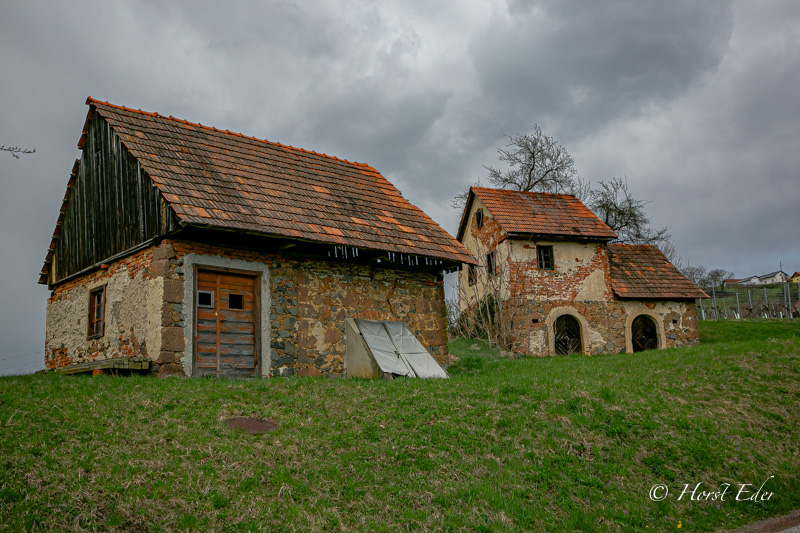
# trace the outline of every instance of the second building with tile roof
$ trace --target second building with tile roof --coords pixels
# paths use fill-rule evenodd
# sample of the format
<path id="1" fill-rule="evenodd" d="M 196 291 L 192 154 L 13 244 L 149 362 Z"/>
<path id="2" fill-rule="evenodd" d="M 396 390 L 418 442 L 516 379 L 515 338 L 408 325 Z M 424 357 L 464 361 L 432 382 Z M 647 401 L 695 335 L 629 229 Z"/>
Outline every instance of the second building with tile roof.
<path id="1" fill-rule="evenodd" d="M 591 354 L 641 350 L 695 344 L 698 340 L 695 299 L 706 297 L 705 293 L 680 273 L 655 246 L 615 244 L 616 234 L 573 195 L 538 193 L 471 187 L 456 236 L 478 260 L 477 265 L 465 264 L 459 276 L 459 305 L 465 319 L 488 298 L 502 303 L 505 320 L 512 325 L 509 342 L 515 351 L 535 355 L 551 355 L 577 352 Z"/>

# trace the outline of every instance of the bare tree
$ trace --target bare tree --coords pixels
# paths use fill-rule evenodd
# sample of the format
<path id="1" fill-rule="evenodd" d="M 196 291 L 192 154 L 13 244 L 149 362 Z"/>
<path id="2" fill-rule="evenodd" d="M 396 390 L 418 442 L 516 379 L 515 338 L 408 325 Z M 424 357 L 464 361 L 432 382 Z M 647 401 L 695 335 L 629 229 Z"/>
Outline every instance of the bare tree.
<path id="1" fill-rule="evenodd" d="M 721 288 L 725 281 L 725 280 L 733 278 L 733 272 L 723 269 L 713 269 L 708 272 L 707 276 L 707 280 L 708 284 L 715 288 Z"/>
<path id="2" fill-rule="evenodd" d="M 498 149 L 498 159 L 506 164 L 507 168 L 503 170 L 493 167 L 486 167 L 489 173 L 488 179 L 495 186 L 502 189 L 559 193 L 572 191 L 577 174 L 572 156 L 552 137 L 544 133 L 538 125 L 534 124 L 532 133 L 507 136 L 509 141 L 505 148 Z"/>
<path id="3" fill-rule="evenodd" d="M 488 180 L 495 188 L 514 190 L 574 194 L 581 197 L 588 185 L 578 178 L 573 158 L 562 145 L 550 136 L 544 133 L 538 125 L 534 124 L 532 133 L 507 135 L 508 142 L 505 148 L 498 148 L 498 159 L 507 165 L 504 169 L 489 166 L 485 167 L 488 172 Z M 455 196 L 450 204 L 455 208 L 462 209 L 468 195 L 468 190 Z"/>
<path id="4" fill-rule="evenodd" d="M 599 181 L 599 187 L 591 191 L 589 195 L 588 205 L 592 211 L 618 235 L 617 242 L 636 244 L 668 244 L 667 248 L 674 256 L 674 247 L 671 243 L 671 237 L 667 227 L 653 228 L 651 224 L 651 219 L 645 211 L 645 206 L 650 202 L 635 198 L 629 190 L 627 179 L 613 178 L 609 181 Z"/>
<path id="5" fill-rule="evenodd" d="M 598 182 L 598 187 L 593 189 L 591 183 L 580 178 L 574 165 L 574 160 L 564 147 L 534 124 L 532 133 L 507 136 L 508 142 L 505 148 L 498 149 L 498 159 L 505 164 L 505 169 L 487 166 L 489 183 L 498 188 L 513 190 L 572 194 L 582 201 L 618 235 L 617 242 L 633 244 L 653 244 L 658 246 L 672 263 L 681 262 L 667 227 L 655 228 L 645 210 L 648 201 L 635 198 L 630 192 L 627 179 L 617 178 Z M 454 197 L 451 204 L 454 208 L 463 209 L 469 193 L 467 189 Z"/>
<path id="6" fill-rule="evenodd" d="M 686 264 L 680 266 L 679 269 L 684 276 L 698 286 L 705 285 L 707 281 L 707 269 L 701 265 L 694 265 L 687 262 Z"/>
<path id="7" fill-rule="evenodd" d="M 511 270 L 508 264 L 500 263 L 498 255 L 496 264 L 492 265 L 487 263 L 473 267 L 472 273 L 467 272 L 467 283 L 463 283 L 464 279 L 459 279 L 457 298 L 448 304 L 451 311 L 457 318 L 451 325 L 451 332 L 456 336 L 481 339 L 510 353 L 524 336 L 523 331 L 525 299 L 511 291 Z M 481 241 L 476 241 L 476 257 L 485 258 L 488 249 Z M 466 304 L 461 309 L 460 302 Z"/>
<path id="8" fill-rule="evenodd" d="M 0 151 L 5 151 L 10 153 L 14 158 L 19 159 L 21 155 L 31 154 L 36 152 L 36 149 L 28 149 L 22 148 L 18 146 L 12 147 L 7 147 L 4 145 L 0 145 Z"/>

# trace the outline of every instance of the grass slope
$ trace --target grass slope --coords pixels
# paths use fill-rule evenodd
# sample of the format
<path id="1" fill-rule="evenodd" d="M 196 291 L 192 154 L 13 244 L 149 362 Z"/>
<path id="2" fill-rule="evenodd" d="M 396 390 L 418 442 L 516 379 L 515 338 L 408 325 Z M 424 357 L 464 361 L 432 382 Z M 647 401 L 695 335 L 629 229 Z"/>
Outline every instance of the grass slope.
<path id="1" fill-rule="evenodd" d="M 308 530 L 679 530 L 705 530 L 734 526 L 800 507 L 800 322 L 702 322 L 702 346 L 631 355 L 506 359 L 475 341 L 458 339 L 449 346 L 460 358 L 449 381 L 281 379 L 244 381 L 54 376 L 0 377 L 0 530 L 235 531 Z M 722 483 L 759 485 L 773 474 L 764 489 L 775 494 L 767 501 L 735 501 L 735 491 L 722 502 L 677 500 L 686 483 L 712 491 Z M 266 416 L 278 422 L 278 430 L 258 437 L 225 429 L 220 420 L 233 415 Z M 666 484 L 671 494 L 661 502 L 652 502 L 647 493 L 655 483 Z"/>

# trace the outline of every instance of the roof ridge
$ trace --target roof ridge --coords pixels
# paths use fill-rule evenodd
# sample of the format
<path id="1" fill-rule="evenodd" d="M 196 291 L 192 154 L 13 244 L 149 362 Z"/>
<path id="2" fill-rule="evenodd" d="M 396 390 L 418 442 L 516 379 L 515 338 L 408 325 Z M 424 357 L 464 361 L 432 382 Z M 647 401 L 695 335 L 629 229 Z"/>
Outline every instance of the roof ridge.
<path id="1" fill-rule="evenodd" d="M 210 126 L 208 126 L 175 117 L 162 115 L 157 112 L 149 112 L 131 108 L 96 99 L 89 96 L 86 101 L 86 105 L 95 105 L 99 104 L 129 112 L 136 113 L 156 118 L 160 118 L 216 132 L 244 138 L 274 146 L 326 158 L 331 159 L 355 166 L 376 170 L 368 164 L 341 158 L 336 156 L 296 147 L 269 140 L 246 135 L 238 132 L 233 132 L 229 130 L 223 130 Z"/>
<path id="2" fill-rule="evenodd" d="M 564 196 L 576 198 L 578 197 L 573 194 L 567 193 L 554 193 L 550 192 L 530 191 L 526 191 L 510 189 L 505 189 L 474 186 L 469 187 L 475 190 L 480 190 L 494 192 L 510 193 L 521 194 L 536 195 L 555 196 Z"/>

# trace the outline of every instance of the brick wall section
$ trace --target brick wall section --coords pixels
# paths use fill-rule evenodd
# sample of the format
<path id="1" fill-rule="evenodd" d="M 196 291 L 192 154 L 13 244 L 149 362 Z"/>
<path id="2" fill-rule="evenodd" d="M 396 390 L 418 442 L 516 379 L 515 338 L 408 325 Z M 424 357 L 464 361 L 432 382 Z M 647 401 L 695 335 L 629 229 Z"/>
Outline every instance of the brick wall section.
<path id="1" fill-rule="evenodd" d="M 588 245 L 594 250 L 589 261 L 564 261 L 564 251 L 568 244 L 548 242 L 544 244 L 553 245 L 556 258 L 554 270 L 539 270 L 536 258 L 536 241 L 523 241 L 515 240 L 513 244 L 514 253 L 510 254 L 507 264 L 511 294 L 517 297 L 542 299 L 575 300 L 584 288 L 589 276 L 601 271 L 604 282 L 603 294 L 598 300 L 605 301 L 614 301 L 612 289 L 609 264 L 604 244 Z M 521 260 L 519 251 L 525 251 L 530 260 Z"/>
<path id="2" fill-rule="evenodd" d="M 483 224 L 481 228 L 478 228 L 474 214 L 470 217 L 470 225 L 471 235 L 481 243 L 476 249 L 474 245 L 470 248 L 471 251 L 488 253 L 496 249 L 498 243 L 506 237 L 506 233 L 502 229 L 498 222 L 493 218 L 487 210 L 483 207 Z M 479 263 L 484 259 L 481 257 L 477 257 Z"/>
<path id="3" fill-rule="evenodd" d="M 442 365 L 449 363 L 446 332 L 446 320 L 443 283 L 436 274 L 407 272 L 346 263 L 319 261 L 301 261 L 278 255 L 191 242 L 169 241 L 160 246 L 172 251 L 164 263 L 154 262 L 165 277 L 165 302 L 162 335 L 165 343 L 161 353 L 162 370 L 171 373 L 184 372 L 178 362 L 183 356 L 183 345 L 178 342 L 173 346 L 165 345 L 172 332 L 182 329 L 182 301 L 167 302 L 166 293 L 172 282 L 183 283 L 182 257 L 187 254 L 216 255 L 232 259 L 264 263 L 269 267 L 271 303 L 271 339 L 262 339 L 262 351 L 272 356 L 271 371 L 273 375 L 336 376 L 343 373 L 345 317 L 405 321 Z"/>
<path id="4" fill-rule="evenodd" d="M 48 299 L 47 328 L 45 343 L 45 368 L 53 369 L 72 364 L 125 356 L 149 355 L 155 348 L 147 345 L 146 340 L 148 328 L 146 310 L 148 294 L 153 295 L 156 290 L 147 290 L 153 283 L 148 268 L 152 260 L 153 250 L 150 248 L 131 255 L 81 277 L 57 286 Z M 105 332 L 101 338 L 87 339 L 88 303 L 89 290 L 105 284 L 106 290 Z"/>

